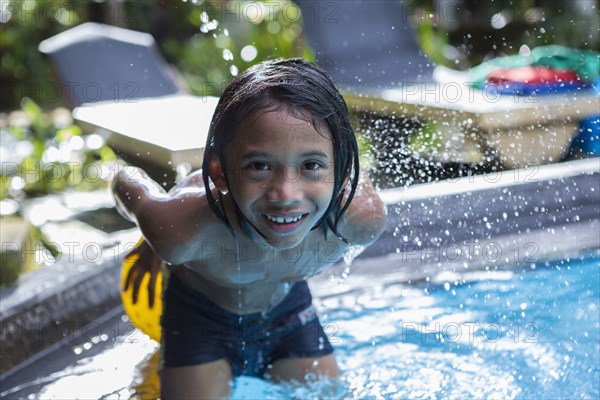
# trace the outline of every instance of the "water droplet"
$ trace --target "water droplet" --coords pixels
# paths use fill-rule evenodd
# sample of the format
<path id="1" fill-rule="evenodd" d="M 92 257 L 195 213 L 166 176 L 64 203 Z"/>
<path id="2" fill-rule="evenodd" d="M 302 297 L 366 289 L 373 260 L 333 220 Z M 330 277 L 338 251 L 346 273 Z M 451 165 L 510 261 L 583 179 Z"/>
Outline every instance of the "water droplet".
<path id="1" fill-rule="evenodd" d="M 258 53 L 256 47 L 252 45 L 245 45 L 240 52 L 240 56 L 244 62 L 249 62 L 256 58 Z"/>
<path id="2" fill-rule="evenodd" d="M 228 49 L 223 49 L 222 56 L 224 60 L 228 61 L 232 61 L 234 58 L 233 53 Z"/>

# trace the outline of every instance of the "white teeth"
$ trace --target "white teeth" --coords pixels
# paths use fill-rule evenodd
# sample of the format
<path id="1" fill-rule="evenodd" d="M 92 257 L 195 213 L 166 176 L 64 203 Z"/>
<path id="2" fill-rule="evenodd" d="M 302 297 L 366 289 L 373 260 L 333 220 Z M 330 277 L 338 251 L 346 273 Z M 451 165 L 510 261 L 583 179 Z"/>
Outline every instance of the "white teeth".
<path id="1" fill-rule="evenodd" d="M 302 218 L 302 214 L 294 217 L 286 217 L 288 218 L 274 216 L 270 215 L 267 214 L 266 217 L 270 220 L 274 222 L 282 224 L 283 223 L 292 223 L 297 221 Z"/>

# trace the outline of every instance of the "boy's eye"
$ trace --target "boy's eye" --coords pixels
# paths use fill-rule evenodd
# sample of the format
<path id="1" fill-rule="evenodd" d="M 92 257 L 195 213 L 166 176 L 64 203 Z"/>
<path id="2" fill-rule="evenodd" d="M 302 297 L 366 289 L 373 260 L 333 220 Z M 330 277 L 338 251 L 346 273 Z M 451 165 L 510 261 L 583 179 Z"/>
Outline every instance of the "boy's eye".
<path id="1" fill-rule="evenodd" d="M 253 162 L 250 166 L 253 170 L 260 171 L 264 171 L 269 170 L 269 165 L 263 162 Z"/>
<path id="2" fill-rule="evenodd" d="M 304 168 L 308 170 L 316 170 L 320 168 L 321 168 L 321 164 L 317 162 L 310 161 L 305 163 L 304 164 Z"/>

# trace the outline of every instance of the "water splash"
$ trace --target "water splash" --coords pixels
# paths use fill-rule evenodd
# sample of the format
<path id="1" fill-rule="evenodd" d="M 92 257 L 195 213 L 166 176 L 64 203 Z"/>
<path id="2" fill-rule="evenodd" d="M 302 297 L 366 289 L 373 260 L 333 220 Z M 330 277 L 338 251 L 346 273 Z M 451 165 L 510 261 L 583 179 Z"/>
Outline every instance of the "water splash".
<path id="1" fill-rule="evenodd" d="M 360 245 L 350 245 L 344 254 L 344 255 L 343 259 L 345 264 L 349 267 L 356 257 L 362 253 L 366 248 L 366 246 Z"/>
<path id="2" fill-rule="evenodd" d="M 357 245 L 350 245 L 344 254 L 343 259 L 344 263 L 346 266 L 343 271 L 340 278 L 338 280 L 338 285 L 343 283 L 350 275 L 350 267 L 355 258 L 359 255 L 365 250 L 367 246 Z"/>
<path id="3" fill-rule="evenodd" d="M 228 49 L 223 49 L 222 54 L 223 59 L 226 61 L 233 61 L 234 57 L 233 53 Z"/>
<path id="4" fill-rule="evenodd" d="M 219 22 L 215 19 L 211 20 L 207 12 L 203 11 L 200 18 L 201 21 L 200 30 L 203 33 L 207 33 L 209 32 L 217 29 L 219 25 Z"/>

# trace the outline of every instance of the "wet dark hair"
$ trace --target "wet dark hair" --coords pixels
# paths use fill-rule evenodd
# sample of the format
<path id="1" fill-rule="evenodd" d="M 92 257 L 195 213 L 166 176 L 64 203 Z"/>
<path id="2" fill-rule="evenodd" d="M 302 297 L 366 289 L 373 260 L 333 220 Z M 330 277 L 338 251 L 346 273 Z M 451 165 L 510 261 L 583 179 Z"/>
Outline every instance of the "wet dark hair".
<path id="1" fill-rule="evenodd" d="M 210 125 L 204 155 L 202 171 L 208 202 L 215 215 L 223 221 L 235 237 L 234 231 L 224 211 L 223 201 L 220 208 L 209 187 L 209 167 L 211 156 L 216 156 L 225 172 L 227 168 L 225 157 L 225 148 L 234 138 L 238 125 L 252 114 L 260 110 L 284 108 L 295 117 L 312 123 L 316 130 L 321 133 L 323 126 L 327 128 L 333 141 L 334 157 L 334 195 L 321 220 L 312 228 L 323 227 L 325 234 L 327 225 L 338 238 L 347 241 L 338 233 L 337 225 L 352 200 L 357 187 L 359 170 L 358 147 L 354 131 L 350 123 L 347 106 L 343 98 L 326 72 L 312 63 L 299 58 L 266 61 L 255 65 L 246 70 L 233 79 L 225 89 L 218 103 Z M 250 237 L 251 231 L 247 225 L 254 226 L 242 214 L 232 195 L 238 220 L 243 222 L 241 228 Z M 349 190 L 347 200 L 342 204 L 344 193 Z M 343 187 L 345 180 L 349 179 L 349 184 Z"/>

